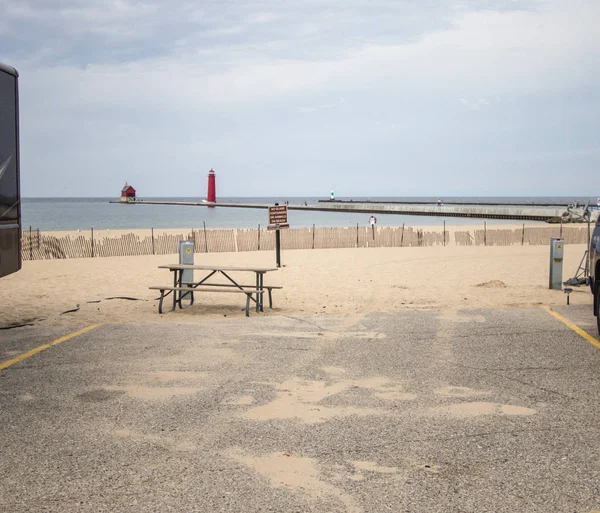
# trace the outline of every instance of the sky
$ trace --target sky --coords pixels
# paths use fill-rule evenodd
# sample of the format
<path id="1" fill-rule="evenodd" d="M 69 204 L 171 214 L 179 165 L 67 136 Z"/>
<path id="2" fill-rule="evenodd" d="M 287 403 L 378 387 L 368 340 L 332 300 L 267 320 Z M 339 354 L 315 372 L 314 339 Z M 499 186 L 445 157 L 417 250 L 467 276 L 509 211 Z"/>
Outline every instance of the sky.
<path id="1" fill-rule="evenodd" d="M 208 170 L 215 169 L 218 196 L 328 196 L 332 188 L 338 196 L 600 196 L 600 3 L 596 0 L 201 0 L 101 0 L 0 0 L 0 60 L 17 68 L 20 76 L 22 194 L 29 197 L 118 196 L 125 181 L 134 185 L 140 196 L 205 196 Z"/>

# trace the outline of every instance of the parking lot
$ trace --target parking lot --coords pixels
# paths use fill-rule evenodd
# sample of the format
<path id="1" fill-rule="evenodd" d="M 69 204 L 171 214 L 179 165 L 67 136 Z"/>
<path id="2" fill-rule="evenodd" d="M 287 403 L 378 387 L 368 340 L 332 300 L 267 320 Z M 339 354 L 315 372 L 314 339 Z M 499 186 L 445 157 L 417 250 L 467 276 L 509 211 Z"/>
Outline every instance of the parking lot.
<path id="1" fill-rule="evenodd" d="M 589 305 L 570 305 L 554 310 L 589 335 L 587 339 L 542 307 L 349 315 L 270 316 L 177 323 L 176 315 L 169 323 L 103 324 L 71 338 L 65 328 L 28 327 L 0 332 L 0 363 L 57 340 L 58 344 L 0 370 L 2 417 L 0 428 L 0 510 L 8 512 L 134 511 L 187 512 L 387 512 L 591 512 L 600 509 L 600 460 L 597 449 L 600 388 L 600 344 Z"/>

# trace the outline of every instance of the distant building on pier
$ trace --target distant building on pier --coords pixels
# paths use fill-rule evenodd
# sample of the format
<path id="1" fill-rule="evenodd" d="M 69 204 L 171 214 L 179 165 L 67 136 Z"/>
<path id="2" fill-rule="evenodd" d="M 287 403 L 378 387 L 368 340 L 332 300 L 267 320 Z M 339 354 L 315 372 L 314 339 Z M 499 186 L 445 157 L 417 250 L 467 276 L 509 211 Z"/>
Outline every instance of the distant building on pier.
<path id="1" fill-rule="evenodd" d="M 122 188 L 120 201 L 122 202 L 126 202 L 135 201 L 136 199 L 136 190 L 130 185 L 126 182 L 123 188 Z"/>

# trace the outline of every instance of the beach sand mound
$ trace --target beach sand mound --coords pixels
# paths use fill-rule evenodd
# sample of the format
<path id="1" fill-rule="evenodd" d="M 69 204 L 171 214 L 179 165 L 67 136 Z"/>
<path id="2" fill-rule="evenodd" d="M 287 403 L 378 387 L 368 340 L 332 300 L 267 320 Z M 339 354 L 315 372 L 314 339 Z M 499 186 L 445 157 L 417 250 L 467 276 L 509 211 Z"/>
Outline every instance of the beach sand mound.
<path id="1" fill-rule="evenodd" d="M 503 281 L 497 280 L 492 280 L 476 285 L 476 287 L 483 288 L 506 288 L 507 286 Z"/>

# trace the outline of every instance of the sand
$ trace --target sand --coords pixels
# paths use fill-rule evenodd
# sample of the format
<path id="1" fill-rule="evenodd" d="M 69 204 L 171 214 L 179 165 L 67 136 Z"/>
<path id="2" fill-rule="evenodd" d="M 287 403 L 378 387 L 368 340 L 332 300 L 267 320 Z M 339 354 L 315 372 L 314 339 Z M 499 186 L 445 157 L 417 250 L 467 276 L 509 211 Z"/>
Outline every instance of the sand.
<path id="1" fill-rule="evenodd" d="M 296 456 L 290 452 L 274 453 L 263 456 L 256 456 L 246 452 L 240 448 L 233 448 L 228 452 L 228 456 L 235 461 L 251 468 L 261 475 L 267 477 L 272 487 L 280 487 L 305 494 L 308 499 L 317 500 L 323 498 L 332 498 L 344 505 L 346 513 L 359 513 L 364 510 L 357 505 L 352 497 L 338 488 L 324 481 L 321 477 L 317 461 L 312 458 Z"/>
<path id="2" fill-rule="evenodd" d="M 283 251 L 283 268 L 266 276 L 265 283 L 285 287 L 273 292 L 275 308 L 260 315 L 343 314 L 357 316 L 373 312 L 390 312 L 415 309 L 440 309 L 445 319 L 463 320 L 455 311 L 476 308 L 566 304 L 564 292 L 548 290 L 549 250 L 547 246 L 475 247 L 444 247 L 377 248 Z M 157 266 L 177 262 L 177 255 L 119 257 L 36 261 L 25 261 L 21 271 L 0 280 L 0 327 L 16 323 L 32 322 L 49 326 L 81 326 L 93 323 L 162 322 L 199 322 L 208 317 L 243 317 L 244 299 L 233 294 L 200 294 L 193 308 L 162 315 L 157 314 L 157 292 L 148 290 L 148 286 L 172 283 L 172 273 Z M 274 252 L 195 254 L 195 262 L 199 264 L 274 266 Z M 565 252 L 563 279 L 574 276 L 585 249 L 585 245 L 567 245 Z M 579 287 L 571 295 L 572 304 L 592 304 L 592 298 L 588 287 Z M 252 283 L 254 274 L 237 275 L 242 282 Z M 139 300 L 109 299 L 128 296 Z M 78 311 L 59 315 L 68 310 Z"/>

